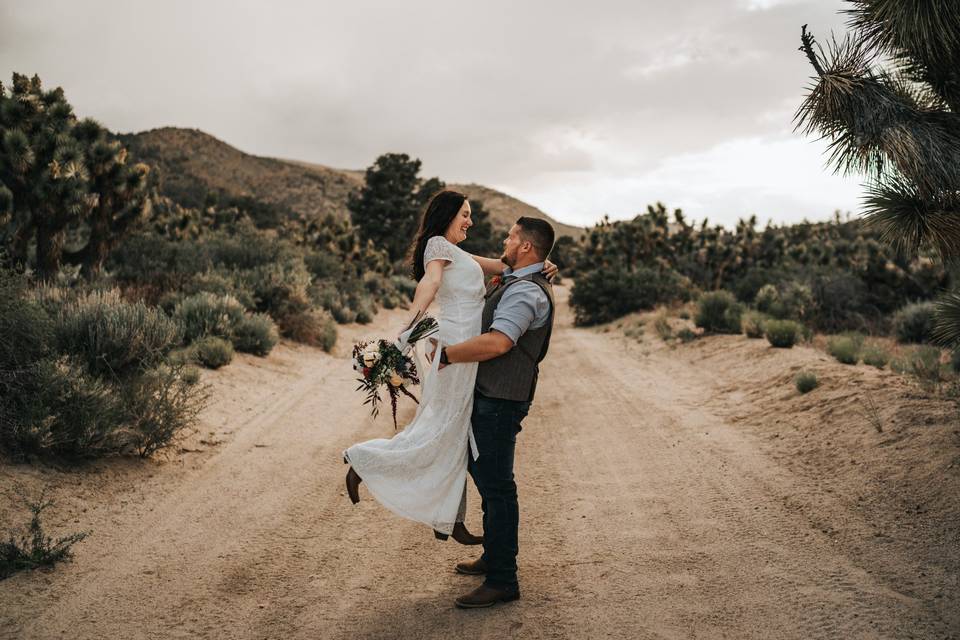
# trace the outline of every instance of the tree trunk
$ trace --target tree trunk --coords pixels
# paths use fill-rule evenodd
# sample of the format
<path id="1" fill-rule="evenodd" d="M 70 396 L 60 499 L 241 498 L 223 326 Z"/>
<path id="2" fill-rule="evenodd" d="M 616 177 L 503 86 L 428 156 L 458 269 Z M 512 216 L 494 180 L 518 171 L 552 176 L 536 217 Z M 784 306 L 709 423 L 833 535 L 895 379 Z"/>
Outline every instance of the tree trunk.
<path id="1" fill-rule="evenodd" d="M 48 281 L 53 279 L 59 271 L 65 238 L 64 231 L 56 231 L 41 225 L 37 230 L 37 270 L 41 280 Z"/>

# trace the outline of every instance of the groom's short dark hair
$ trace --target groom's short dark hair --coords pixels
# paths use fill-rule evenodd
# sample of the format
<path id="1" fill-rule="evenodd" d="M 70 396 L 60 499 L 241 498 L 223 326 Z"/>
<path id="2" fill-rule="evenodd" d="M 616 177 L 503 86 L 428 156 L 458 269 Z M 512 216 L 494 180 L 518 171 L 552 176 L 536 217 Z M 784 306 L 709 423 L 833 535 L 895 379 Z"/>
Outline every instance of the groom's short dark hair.
<path id="1" fill-rule="evenodd" d="M 542 219 L 524 216 L 519 218 L 516 223 L 520 228 L 520 233 L 524 240 L 531 242 L 541 260 L 545 260 L 549 255 L 553 248 L 555 237 L 555 233 L 553 228 L 550 223 Z"/>

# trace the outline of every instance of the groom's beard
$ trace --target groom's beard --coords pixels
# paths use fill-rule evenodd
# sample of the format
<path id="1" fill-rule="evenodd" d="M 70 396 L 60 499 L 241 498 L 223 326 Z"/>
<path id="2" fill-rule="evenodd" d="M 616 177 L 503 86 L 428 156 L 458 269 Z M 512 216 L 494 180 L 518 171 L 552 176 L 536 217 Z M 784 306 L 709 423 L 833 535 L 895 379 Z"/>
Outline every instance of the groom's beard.
<path id="1" fill-rule="evenodd" d="M 500 258 L 500 260 L 512 269 L 515 263 L 515 259 L 507 254 L 508 253 L 503 253 Z"/>

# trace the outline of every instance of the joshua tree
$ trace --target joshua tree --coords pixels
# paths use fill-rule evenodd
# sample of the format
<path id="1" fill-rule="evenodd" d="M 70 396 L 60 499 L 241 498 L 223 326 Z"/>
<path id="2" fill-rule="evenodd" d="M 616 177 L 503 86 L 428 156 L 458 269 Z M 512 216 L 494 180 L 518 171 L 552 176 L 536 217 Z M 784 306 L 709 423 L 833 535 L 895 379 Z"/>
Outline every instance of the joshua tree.
<path id="1" fill-rule="evenodd" d="M 148 205 L 145 181 L 147 165 L 126 165 L 126 150 L 110 138 L 109 132 L 93 120 L 87 119 L 78 122 L 61 88 L 44 92 L 39 78 L 15 74 L 9 92 L 0 84 L 0 243 L 5 244 L 9 260 L 21 268 L 26 265 L 31 239 L 36 244 L 36 269 L 42 278 L 49 279 L 57 273 L 64 258 L 81 265 L 85 274 L 90 276 L 99 270 L 107 254 L 131 223 L 138 219 Z M 79 229 L 84 222 L 89 228 L 89 241 L 80 249 L 64 254 L 67 229 Z"/>
<path id="2" fill-rule="evenodd" d="M 148 212 L 150 205 L 147 189 L 147 176 L 150 168 L 143 163 L 127 164 L 127 151 L 117 140 L 111 140 L 108 131 L 92 120 L 83 120 L 74 129 L 74 137 L 80 141 L 85 151 L 85 161 L 90 176 L 89 187 L 97 197 L 97 202 L 86 218 L 86 223 L 89 228 L 89 240 L 82 248 L 65 256 L 68 262 L 82 265 L 82 273 L 89 278 L 99 272 L 108 254 L 130 228 Z"/>
<path id="3" fill-rule="evenodd" d="M 5 226 L 1 231 L 8 245 L 9 259 L 21 266 L 26 264 L 28 247 L 31 237 L 35 237 L 37 269 L 43 277 L 51 277 L 59 269 L 67 225 L 83 218 L 96 204 L 96 196 L 88 190 L 89 177 L 82 146 L 72 135 L 76 119 L 60 88 L 43 92 L 39 78 L 13 74 L 13 88 L 8 92 L 0 85 L 0 201 L 7 213 Z"/>
<path id="4" fill-rule="evenodd" d="M 866 175 L 864 207 L 868 222 L 878 227 L 884 240 L 909 252 L 930 248 L 947 261 L 960 256 L 960 3 L 954 0 L 848 0 L 850 34 L 840 41 L 833 39 L 825 52 L 803 26 L 801 47 L 817 74 L 796 116 L 797 126 L 808 134 L 817 132 L 830 141 L 830 161 L 837 171 Z M 939 303 L 938 335 L 947 345 L 960 343 L 960 292 L 944 296 Z"/>

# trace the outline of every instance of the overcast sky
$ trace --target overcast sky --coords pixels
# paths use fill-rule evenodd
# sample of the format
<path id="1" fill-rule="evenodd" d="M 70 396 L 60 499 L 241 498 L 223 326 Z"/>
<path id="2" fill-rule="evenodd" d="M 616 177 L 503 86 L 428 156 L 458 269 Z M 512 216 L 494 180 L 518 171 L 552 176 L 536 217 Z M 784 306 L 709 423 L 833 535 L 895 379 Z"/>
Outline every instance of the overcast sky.
<path id="1" fill-rule="evenodd" d="M 48 87 L 61 85 L 79 115 L 93 117 L 115 131 L 130 132 L 165 126 L 197 127 L 247 152 L 348 168 L 365 168 L 382 152 L 405 152 L 423 160 L 425 176 L 437 175 L 448 182 L 478 182 L 512 194 L 571 224 L 588 225 L 606 213 L 613 218 L 630 218 L 656 199 L 685 210 L 689 217 L 728 224 L 751 214 L 778 222 L 825 219 L 836 209 L 856 212 L 860 194 L 858 179 L 834 177 L 824 168 L 823 143 L 793 133 L 791 120 L 813 71 L 797 48 L 804 22 L 824 41 L 831 29 L 843 31 L 842 0 L 530 1 L 276 1 L 138 0 L 92 1 L 0 0 L 0 73 L 7 84 L 13 71 L 39 75 Z"/>

